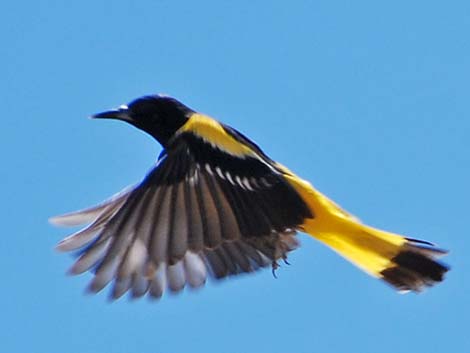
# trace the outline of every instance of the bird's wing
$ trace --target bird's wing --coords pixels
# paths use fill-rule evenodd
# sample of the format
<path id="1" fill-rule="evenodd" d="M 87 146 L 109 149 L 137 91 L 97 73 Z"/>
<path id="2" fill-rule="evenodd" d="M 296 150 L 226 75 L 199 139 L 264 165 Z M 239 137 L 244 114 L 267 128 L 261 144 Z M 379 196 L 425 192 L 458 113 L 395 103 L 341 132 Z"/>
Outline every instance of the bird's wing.
<path id="1" fill-rule="evenodd" d="M 187 283 L 191 288 L 203 285 L 209 272 L 216 279 L 253 270 L 275 264 L 278 259 L 286 258 L 286 253 L 298 246 L 294 231 L 311 212 L 297 193 L 274 166 L 256 155 L 238 157 L 228 154 L 190 133 L 180 135 L 168 148 L 157 164 L 140 184 L 97 207 L 53 219 L 53 223 L 67 225 L 83 222 L 91 223 L 88 227 L 64 239 L 58 246 L 61 251 L 79 250 L 81 255 L 69 271 L 74 275 L 91 269 L 96 273 L 89 287 L 95 293 L 114 280 L 112 298 L 118 298 L 129 290 L 135 298 L 148 292 L 151 297 L 159 298 L 167 287 L 174 292 L 180 291 Z"/>

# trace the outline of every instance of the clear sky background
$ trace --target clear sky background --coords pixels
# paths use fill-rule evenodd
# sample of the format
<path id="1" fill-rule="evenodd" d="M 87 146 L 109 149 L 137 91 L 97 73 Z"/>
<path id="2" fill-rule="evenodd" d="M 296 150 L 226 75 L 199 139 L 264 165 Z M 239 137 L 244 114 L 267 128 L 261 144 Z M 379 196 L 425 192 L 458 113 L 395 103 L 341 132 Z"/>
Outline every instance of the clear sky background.
<path id="1" fill-rule="evenodd" d="M 1 128 L 0 133 L 2 234 L 0 238 L 0 352 L 132 353 L 157 352 L 337 352 L 341 353 L 470 352 L 470 209 L 469 202 L 470 156 L 470 3 L 466 1 L 232 1 L 75 1 L 13 1 L 2 3 L 0 71 Z M 270 270 L 220 283 L 208 283 L 203 290 L 166 297 L 159 302 L 121 300 L 110 304 L 106 292 L 93 297 L 82 294 L 90 275 L 71 278 L 64 275 L 73 259 L 52 249 L 68 231 L 51 227 L 46 220 L 52 215 L 91 205 L 141 179 L 152 165 L 161 149 L 146 135 L 121 122 L 87 120 L 87 116 L 123 104 L 141 95 L 161 92 L 171 94 L 191 106 L 241 130 L 263 147 L 271 157 L 280 161 L 369 224 L 414 237 L 428 239 L 452 251 L 445 260 L 453 267 L 444 283 L 419 295 L 401 295 L 366 275 L 311 238 L 301 234 L 302 247 L 290 256 L 291 266 L 282 266 L 275 280 Z"/>

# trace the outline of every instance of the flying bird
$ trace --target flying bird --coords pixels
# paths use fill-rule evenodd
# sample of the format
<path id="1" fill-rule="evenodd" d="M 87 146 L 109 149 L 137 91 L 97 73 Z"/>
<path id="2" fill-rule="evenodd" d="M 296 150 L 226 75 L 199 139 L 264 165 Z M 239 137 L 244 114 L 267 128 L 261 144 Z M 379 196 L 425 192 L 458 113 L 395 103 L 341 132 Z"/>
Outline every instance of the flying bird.
<path id="1" fill-rule="evenodd" d="M 368 274 L 384 281 L 399 291 L 419 291 L 442 280 L 448 267 L 436 259 L 446 253 L 431 243 L 380 230 L 366 225 L 315 189 L 312 185 L 266 155 L 255 143 L 238 131 L 206 115 L 196 112 L 174 98 L 161 95 L 151 95 L 136 99 L 127 105 L 92 116 L 92 118 L 122 120 L 149 134 L 164 147 L 155 165 L 140 183 L 124 190 L 97 206 L 51 218 L 53 224 L 64 226 L 88 225 L 86 227 L 60 241 L 56 248 L 61 251 L 76 251 L 78 258 L 68 272 L 75 275 L 88 271 L 95 273 L 87 290 L 96 293 L 112 282 L 111 298 L 116 299 L 128 292 L 136 298 L 146 295 L 152 298 L 160 298 L 165 291 L 179 292 L 186 286 L 194 288 L 202 286 L 209 276 L 218 279 L 249 272 L 271 266 L 274 272 L 280 261 L 287 259 L 287 254 L 298 247 L 297 232 L 303 232 L 325 244 Z"/>

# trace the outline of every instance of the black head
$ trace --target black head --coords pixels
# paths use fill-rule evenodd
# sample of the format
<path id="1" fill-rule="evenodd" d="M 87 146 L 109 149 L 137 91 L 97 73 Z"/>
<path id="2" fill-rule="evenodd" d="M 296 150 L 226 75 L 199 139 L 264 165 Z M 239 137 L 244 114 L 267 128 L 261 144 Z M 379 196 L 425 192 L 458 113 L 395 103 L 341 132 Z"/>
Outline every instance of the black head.
<path id="1" fill-rule="evenodd" d="M 139 98 L 133 101 L 126 106 L 122 106 L 115 110 L 108 111 L 92 116 L 92 118 L 100 118 L 115 119 L 125 121 L 146 132 L 152 136 L 164 146 L 166 146 L 168 142 L 174 134 L 188 119 L 194 112 L 189 108 L 177 100 L 167 96 L 153 95 Z"/>

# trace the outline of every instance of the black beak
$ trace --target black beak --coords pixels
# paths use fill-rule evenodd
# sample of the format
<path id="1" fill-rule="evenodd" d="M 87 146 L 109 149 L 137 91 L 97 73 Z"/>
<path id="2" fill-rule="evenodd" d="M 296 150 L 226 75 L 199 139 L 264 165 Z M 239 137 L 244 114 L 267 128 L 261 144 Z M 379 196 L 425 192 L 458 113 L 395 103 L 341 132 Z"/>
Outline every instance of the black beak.
<path id="1" fill-rule="evenodd" d="M 96 114 L 91 116 L 90 118 L 95 119 L 111 119 L 124 121 L 130 123 L 134 121 L 131 116 L 130 117 L 129 110 L 126 108 L 121 108 L 113 110 L 112 110 Z"/>

